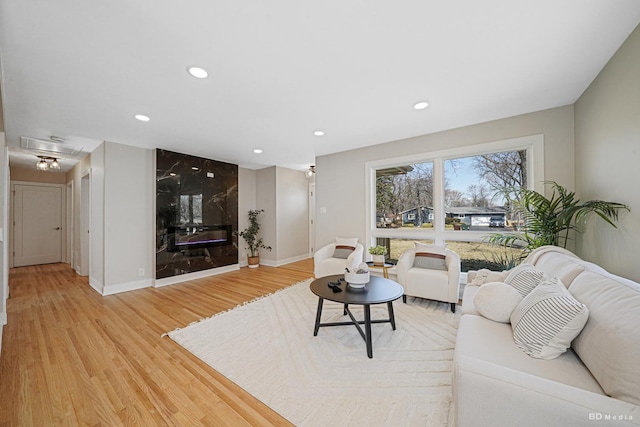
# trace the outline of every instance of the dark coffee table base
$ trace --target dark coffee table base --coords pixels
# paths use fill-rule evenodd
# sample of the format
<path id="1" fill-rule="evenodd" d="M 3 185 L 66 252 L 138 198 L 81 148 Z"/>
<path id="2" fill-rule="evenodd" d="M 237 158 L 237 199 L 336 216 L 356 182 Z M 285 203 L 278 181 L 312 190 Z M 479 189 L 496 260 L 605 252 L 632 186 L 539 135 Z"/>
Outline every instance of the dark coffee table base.
<path id="1" fill-rule="evenodd" d="M 324 298 L 319 297 L 314 332 L 314 336 L 317 336 L 320 327 L 338 326 L 349 325 L 354 325 L 366 343 L 367 355 L 369 358 L 373 358 L 371 332 L 371 324 L 378 323 L 390 323 L 392 327 L 392 330 L 396 330 L 395 320 L 392 301 L 386 302 L 387 305 L 389 317 L 388 319 L 381 319 L 371 320 L 370 308 L 370 304 L 364 304 L 364 320 L 357 320 L 349 309 L 348 304 L 344 304 L 344 314 L 349 316 L 352 322 L 341 322 L 321 323 L 321 316 Z M 360 326 L 359 325 L 364 325 L 364 332 Z"/>

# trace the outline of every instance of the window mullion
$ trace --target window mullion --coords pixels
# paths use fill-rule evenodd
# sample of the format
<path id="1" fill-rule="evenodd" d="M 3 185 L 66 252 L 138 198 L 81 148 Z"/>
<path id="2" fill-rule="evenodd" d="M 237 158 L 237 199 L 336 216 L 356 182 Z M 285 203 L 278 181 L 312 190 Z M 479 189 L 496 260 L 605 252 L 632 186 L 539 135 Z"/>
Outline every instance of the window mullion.
<path id="1" fill-rule="evenodd" d="M 445 229 L 444 197 L 444 175 L 443 158 L 435 158 L 433 161 L 433 192 L 434 214 L 434 222 L 435 244 L 440 245 L 444 243 L 443 237 Z"/>

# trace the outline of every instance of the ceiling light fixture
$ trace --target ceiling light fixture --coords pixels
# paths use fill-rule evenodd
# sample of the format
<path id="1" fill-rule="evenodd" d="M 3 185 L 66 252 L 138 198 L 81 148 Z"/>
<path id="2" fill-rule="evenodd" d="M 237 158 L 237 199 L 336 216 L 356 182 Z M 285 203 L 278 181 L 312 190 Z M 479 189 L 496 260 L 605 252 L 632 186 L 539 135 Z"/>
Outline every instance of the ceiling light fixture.
<path id="1" fill-rule="evenodd" d="M 136 114 L 134 117 L 138 120 L 141 121 L 146 122 L 150 121 L 150 118 L 148 116 L 140 114 Z"/>
<path id="2" fill-rule="evenodd" d="M 45 171 L 49 169 L 49 167 L 47 163 L 45 158 L 40 157 L 40 159 L 36 164 L 36 169 L 41 171 Z"/>
<path id="3" fill-rule="evenodd" d="M 325 134 L 325 132 L 321 130 L 317 130 L 313 132 L 313 135 L 316 136 L 324 136 Z"/>
<path id="4" fill-rule="evenodd" d="M 192 66 L 187 68 L 188 73 L 192 76 L 196 78 L 203 79 L 208 77 L 208 72 L 202 68 L 194 66 Z"/>
<path id="5" fill-rule="evenodd" d="M 429 103 L 424 101 L 422 101 L 415 104 L 414 104 L 413 108 L 416 110 L 421 110 L 426 109 L 429 105 Z"/>
<path id="6" fill-rule="evenodd" d="M 263 152 L 263 150 L 258 148 L 257 148 L 253 150 L 253 153 L 258 154 L 262 154 Z"/>
<path id="7" fill-rule="evenodd" d="M 313 165 L 312 164 L 306 172 L 305 170 L 305 174 L 307 178 L 309 178 L 313 177 L 316 172 L 315 166 Z"/>
<path id="8" fill-rule="evenodd" d="M 40 171 L 55 170 L 60 170 L 61 168 L 57 158 L 49 157 L 37 156 L 39 160 L 36 164 L 36 169 Z M 50 163 L 47 162 L 50 161 Z"/>

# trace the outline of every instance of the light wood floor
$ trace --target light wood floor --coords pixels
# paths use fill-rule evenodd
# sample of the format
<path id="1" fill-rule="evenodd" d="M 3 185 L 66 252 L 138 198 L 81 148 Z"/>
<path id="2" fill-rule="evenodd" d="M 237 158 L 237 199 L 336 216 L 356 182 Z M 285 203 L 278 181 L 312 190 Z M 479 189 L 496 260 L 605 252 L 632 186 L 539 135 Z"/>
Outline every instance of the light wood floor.
<path id="1" fill-rule="evenodd" d="M 313 276 L 313 261 L 310 259 L 278 268 L 261 266 L 257 269 L 242 268 L 238 271 L 157 289 L 150 288 L 104 297 L 97 293 L 66 264 L 14 268 L 10 272 L 10 298 L 8 302 L 8 324 L 4 326 L 0 370 L 0 426 L 101 425 L 259 426 L 290 425 L 286 420 L 166 337 L 160 337 L 164 333 Z"/>

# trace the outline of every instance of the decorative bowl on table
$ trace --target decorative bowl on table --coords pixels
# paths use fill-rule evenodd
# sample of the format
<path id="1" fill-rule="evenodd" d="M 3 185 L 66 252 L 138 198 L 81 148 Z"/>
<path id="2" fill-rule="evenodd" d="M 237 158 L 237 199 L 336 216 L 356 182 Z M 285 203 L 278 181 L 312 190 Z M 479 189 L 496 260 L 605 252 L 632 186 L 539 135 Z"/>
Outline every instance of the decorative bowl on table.
<path id="1" fill-rule="evenodd" d="M 344 277 L 346 282 L 353 288 L 363 288 L 370 280 L 370 273 L 371 272 L 367 271 L 363 273 L 345 272 Z"/>

